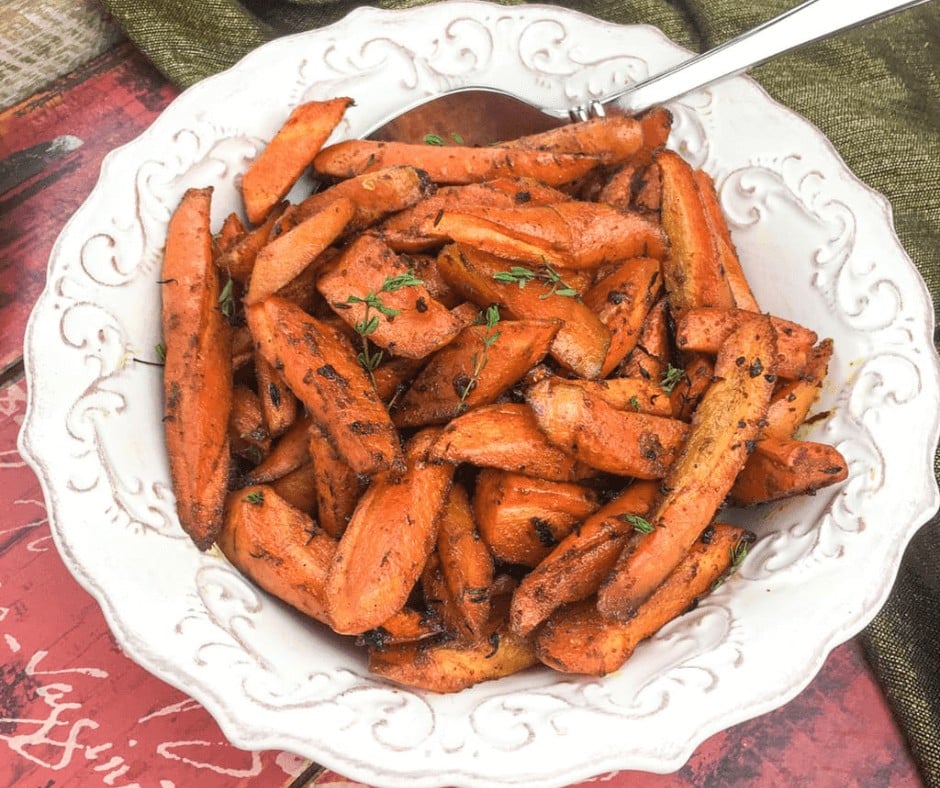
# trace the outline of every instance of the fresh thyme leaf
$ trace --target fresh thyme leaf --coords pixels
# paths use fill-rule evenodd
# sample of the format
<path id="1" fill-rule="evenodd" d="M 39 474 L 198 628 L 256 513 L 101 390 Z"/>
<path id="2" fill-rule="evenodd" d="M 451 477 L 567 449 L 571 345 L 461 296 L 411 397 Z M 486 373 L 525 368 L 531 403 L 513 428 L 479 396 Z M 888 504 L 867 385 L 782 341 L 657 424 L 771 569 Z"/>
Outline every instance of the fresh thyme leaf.
<path id="1" fill-rule="evenodd" d="M 750 539 L 746 535 L 741 537 L 733 547 L 729 550 L 731 562 L 727 570 L 712 584 L 711 589 L 713 591 L 719 587 L 734 574 L 735 574 L 748 555 Z"/>
<path id="2" fill-rule="evenodd" d="M 453 140 L 453 141 L 459 145 L 464 145 L 464 139 L 459 133 L 455 132 L 451 132 L 450 136 Z"/>
<path id="3" fill-rule="evenodd" d="M 162 342 L 155 344 L 154 349 L 156 354 L 160 362 L 166 362 L 166 345 Z"/>
<path id="4" fill-rule="evenodd" d="M 481 316 L 485 322 L 488 332 L 482 339 L 483 353 L 474 353 L 471 358 L 472 369 L 469 377 L 461 375 L 457 384 L 460 388 L 460 399 L 457 406 L 457 412 L 461 413 L 467 408 L 466 400 L 470 393 L 478 384 L 480 376 L 487 365 L 489 360 L 489 351 L 500 336 L 500 332 L 495 330 L 500 318 L 498 306 L 491 304 Z"/>
<path id="5" fill-rule="evenodd" d="M 517 266 L 512 266 L 509 271 L 493 273 L 492 278 L 497 281 L 504 283 L 516 283 L 520 288 L 524 288 L 529 282 L 537 278 L 537 273 L 525 267 Z"/>
<path id="6" fill-rule="evenodd" d="M 670 394 L 679 383 L 685 377 L 685 373 L 683 369 L 674 367 L 670 363 L 660 379 L 660 387 L 665 393 Z"/>
<path id="7" fill-rule="evenodd" d="M 635 396 L 631 396 L 628 402 L 629 404 L 634 410 L 639 411 L 641 408 L 640 402 L 637 396 L 633 395 Z"/>
<path id="8" fill-rule="evenodd" d="M 218 300 L 222 313 L 227 317 L 231 317 L 235 310 L 235 303 L 233 295 L 233 281 L 230 277 L 222 289 Z"/>
<path id="9" fill-rule="evenodd" d="M 622 514 L 620 516 L 623 521 L 632 526 L 634 530 L 645 535 L 651 533 L 655 530 L 655 526 L 641 516 L 633 514 Z"/>
<path id="10" fill-rule="evenodd" d="M 412 287 L 424 285 L 424 280 L 415 277 L 413 269 L 409 269 L 406 273 L 393 276 L 387 277 L 379 292 L 394 292 L 405 287 Z"/>
<path id="11" fill-rule="evenodd" d="M 499 307 L 495 305 L 491 305 L 486 309 L 485 318 L 485 325 L 491 329 L 497 325 L 500 319 Z"/>
<path id="12" fill-rule="evenodd" d="M 423 139 L 424 143 L 430 145 L 438 146 L 442 146 L 446 143 L 439 135 L 433 134 L 426 134 Z"/>
<path id="13" fill-rule="evenodd" d="M 246 501 L 255 505 L 261 505 L 264 501 L 264 493 L 260 491 L 256 491 L 249 494 L 245 497 L 245 501 Z"/>

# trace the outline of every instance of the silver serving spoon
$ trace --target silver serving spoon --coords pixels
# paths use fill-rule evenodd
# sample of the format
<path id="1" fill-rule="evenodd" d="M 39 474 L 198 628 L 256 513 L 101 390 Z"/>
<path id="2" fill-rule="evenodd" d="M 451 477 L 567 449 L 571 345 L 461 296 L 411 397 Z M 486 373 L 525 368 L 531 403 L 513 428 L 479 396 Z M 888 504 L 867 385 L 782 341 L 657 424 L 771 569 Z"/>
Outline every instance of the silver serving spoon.
<path id="1" fill-rule="evenodd" d="M 558 126 L 570 120 L 581 120 L 605 115 L 605 107 L 615 106 L 621 111 L 637 113 L 729 76 L 740 74 L 782 53 L 924 3 L 930 0 L 806 0 L 802 4 L 707 52 L 691 58 L 668 70 L 599 100 L 595 99 L 573 108 L 537 107 L 514 95 L 496 88 L 472 85 L 458 88 L 432 98 L 423 98 L 392 119 L 385 119 L 364 136 L 374 139 L 419 141 L 430 133 L 445 135 L 459 128 L 467 144 L 484 144 Z M 463 132 L 467 129 L 474 129 L 471 139 Z"/>

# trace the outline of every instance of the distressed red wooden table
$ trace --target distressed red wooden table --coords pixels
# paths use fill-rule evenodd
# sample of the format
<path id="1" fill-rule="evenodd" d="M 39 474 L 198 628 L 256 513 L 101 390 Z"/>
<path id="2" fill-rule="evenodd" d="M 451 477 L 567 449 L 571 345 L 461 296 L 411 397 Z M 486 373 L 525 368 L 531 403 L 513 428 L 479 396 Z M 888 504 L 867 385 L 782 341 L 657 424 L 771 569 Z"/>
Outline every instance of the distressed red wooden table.
<path id="1" fill-rule="evenodd" d="M 0 112 L 0 514 L 0 785 L 21 786 L 199 786 L 350 785 L 342 776 L 286 752 L 245 752 L 228 744 L 215 722 L 195 701 L 145 672 L 120 652 L 98 607 L 67 573 L 52 543 L 38 481 L 16 452 L 16 437 L 25 413 L 26 392 L 21 357 L 26 319 L 43 286 L 47 259 L 58 232 L 94 186 L 103 155 L 141 132 L 178 93 L 128 45 L 122 44 L 27 100 Z M 623 771 L 590 780 L 615 786 L 790 785 L 836 786 L 915 785 L 922 784 L 902 738 L 856 642 L 837 647 L 809 688 L 784 708 L 719 734 L 706 741 L 679 773 L 663 776 Z"/>

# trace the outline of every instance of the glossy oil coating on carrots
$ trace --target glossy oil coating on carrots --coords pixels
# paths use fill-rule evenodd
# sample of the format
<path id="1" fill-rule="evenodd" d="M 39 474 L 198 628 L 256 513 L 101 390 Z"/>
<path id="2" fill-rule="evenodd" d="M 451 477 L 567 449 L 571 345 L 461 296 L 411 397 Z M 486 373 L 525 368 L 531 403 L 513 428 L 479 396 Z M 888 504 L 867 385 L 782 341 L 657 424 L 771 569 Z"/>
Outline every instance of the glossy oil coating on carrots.
<path id="1" fill-rule="evenodd" d="M 543 663 L 559 671 L 603 675 L 620 668 L 638 645 L 735 572 L 753 536 L 739 528 L 716 523 L 726 502 L 749 506 L 814 491 L 845 479 L 852 468 L 837 448 L 810 440 L 825 411 L 809 416 L 836 356 L 831 342 L 779 315 L 762 315 L 745 277 L 711 177 L 665 148 L 673 121 L 667 110 L 597 119 L 484 147 L 468 147 L 450 133 L 425 145 L 349 140 L 324 148 L 349 99 L 299 106 L 241 181 L 245 212 L 230 213 L 212 238 L 209 189 L 188 191 L 170 223 L 163 278 L 167 444 L 180 522 L 201 549 L 215 541 L 233 566 L 263 589 L 367 649 L 371 671 L 397 684 L 448 693 Z M 312 159 L 317 191 L 290 203 L 283 198 Z"/>

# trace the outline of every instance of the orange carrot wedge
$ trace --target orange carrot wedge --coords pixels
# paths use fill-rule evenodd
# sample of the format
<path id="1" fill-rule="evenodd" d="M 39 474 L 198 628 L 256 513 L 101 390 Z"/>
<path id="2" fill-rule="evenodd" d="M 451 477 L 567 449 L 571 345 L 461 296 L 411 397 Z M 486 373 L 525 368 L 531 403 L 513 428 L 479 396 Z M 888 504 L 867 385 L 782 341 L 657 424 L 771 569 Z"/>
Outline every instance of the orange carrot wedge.
<path id="1" fill-rule="evenodd" d="M 269 243 L 260 251 L 256 257 L 245 299 L 246 304 L 256 303 L 266 297 L 275 293 L 304 271 L 315 260 L 340 236 L 355 213 L 355 205 L 347 198 L 339 198 L 328 205 L 320 212 L 307 219 Z"/>
<path id="2" fill-rule="evenodd" d="M 221 528 L 229 471 L 229 441 L 227 433 L 232 400 L 232 370 L 231 329 L 219 308 L 220 287 L 219 274 L 212 261 L 212 239 L 210 229 L 211 188 L 188 190 L 170 220 L 162 272 L 162 327 L 165 352 L 164 382 L 165 404 L 164 426 L 177 512 L 182 526 L 200 549 L 208 549 Z"/>
<path id="3" fill-rule="evenodd" d="M 269 212 L 287 193 L 316 155 L 342 118 L 352 100 L 344 97 L 330 100 L 309 102 L 296 107 L 291 113 L 288 119 L 244 174 L 241 184 L 242 193 L 248 217 L 251 222 L 257 224 L 263 221 Z"/>
<path id="4" fill-rule="evenodd" d="M 247 308 L 248 322 L 259 350 L 275 368 L 279 368 L 292 391 L 327 432 L 336 449 L 355 472 L 368 474 L 402 466 L 401 451 L 397 434 L 384 407 L 365 372 L 356 359 L 356 353 L 342 334 L 327 323 L 308 315 L 292 303 L 273 296 Z"/>
<path id="5" fill-rule="evenodd" d="M 262 588 L 309 616 L 321 622 L 327 622 L 324 588 L 328 570 L 336 550 L 336 542 L 324 533 L 307 514 L 289 505 L 269 486 L 259 485 L 235 491 L 228 496 L 225 512 L 225 523 L 218 539 L 220 549 L 236 568 Z"/>
<path id="6" fill-rule="evenodd" d="M 600 161 L 595 157 L 520 149 L 509 149 L 496 146 L 475 148 L 361 140 L 349 140 L 326 147 L 317 156 L 312 165 L 317 173 L 337 178 L 348 178 L 392 166 L 409 165 L 425 171 L 433 182 L 441 184 L 463 184 L 503 177 L 531 177 L 551 186 L 557 186 L 577 179 L 598 165 Z"/>
<path id="7" fill-rule="evenodd" d="M 359 634 L 377 626 L 403 608 L 436 542 L 440 517 L 451 482 L 453 467 L 447 464 L 434 464 L 428 460 L 428 449 L 437 436 L 437 430 L 426 430 L 413 438 L 407 450 L 407 470 L 401 475 L 386 474 L 374 479 L 360 500 L 338 547 L 326 583 L 327 606 L 331 624 L 336 631 L 345 634 Z"/>

